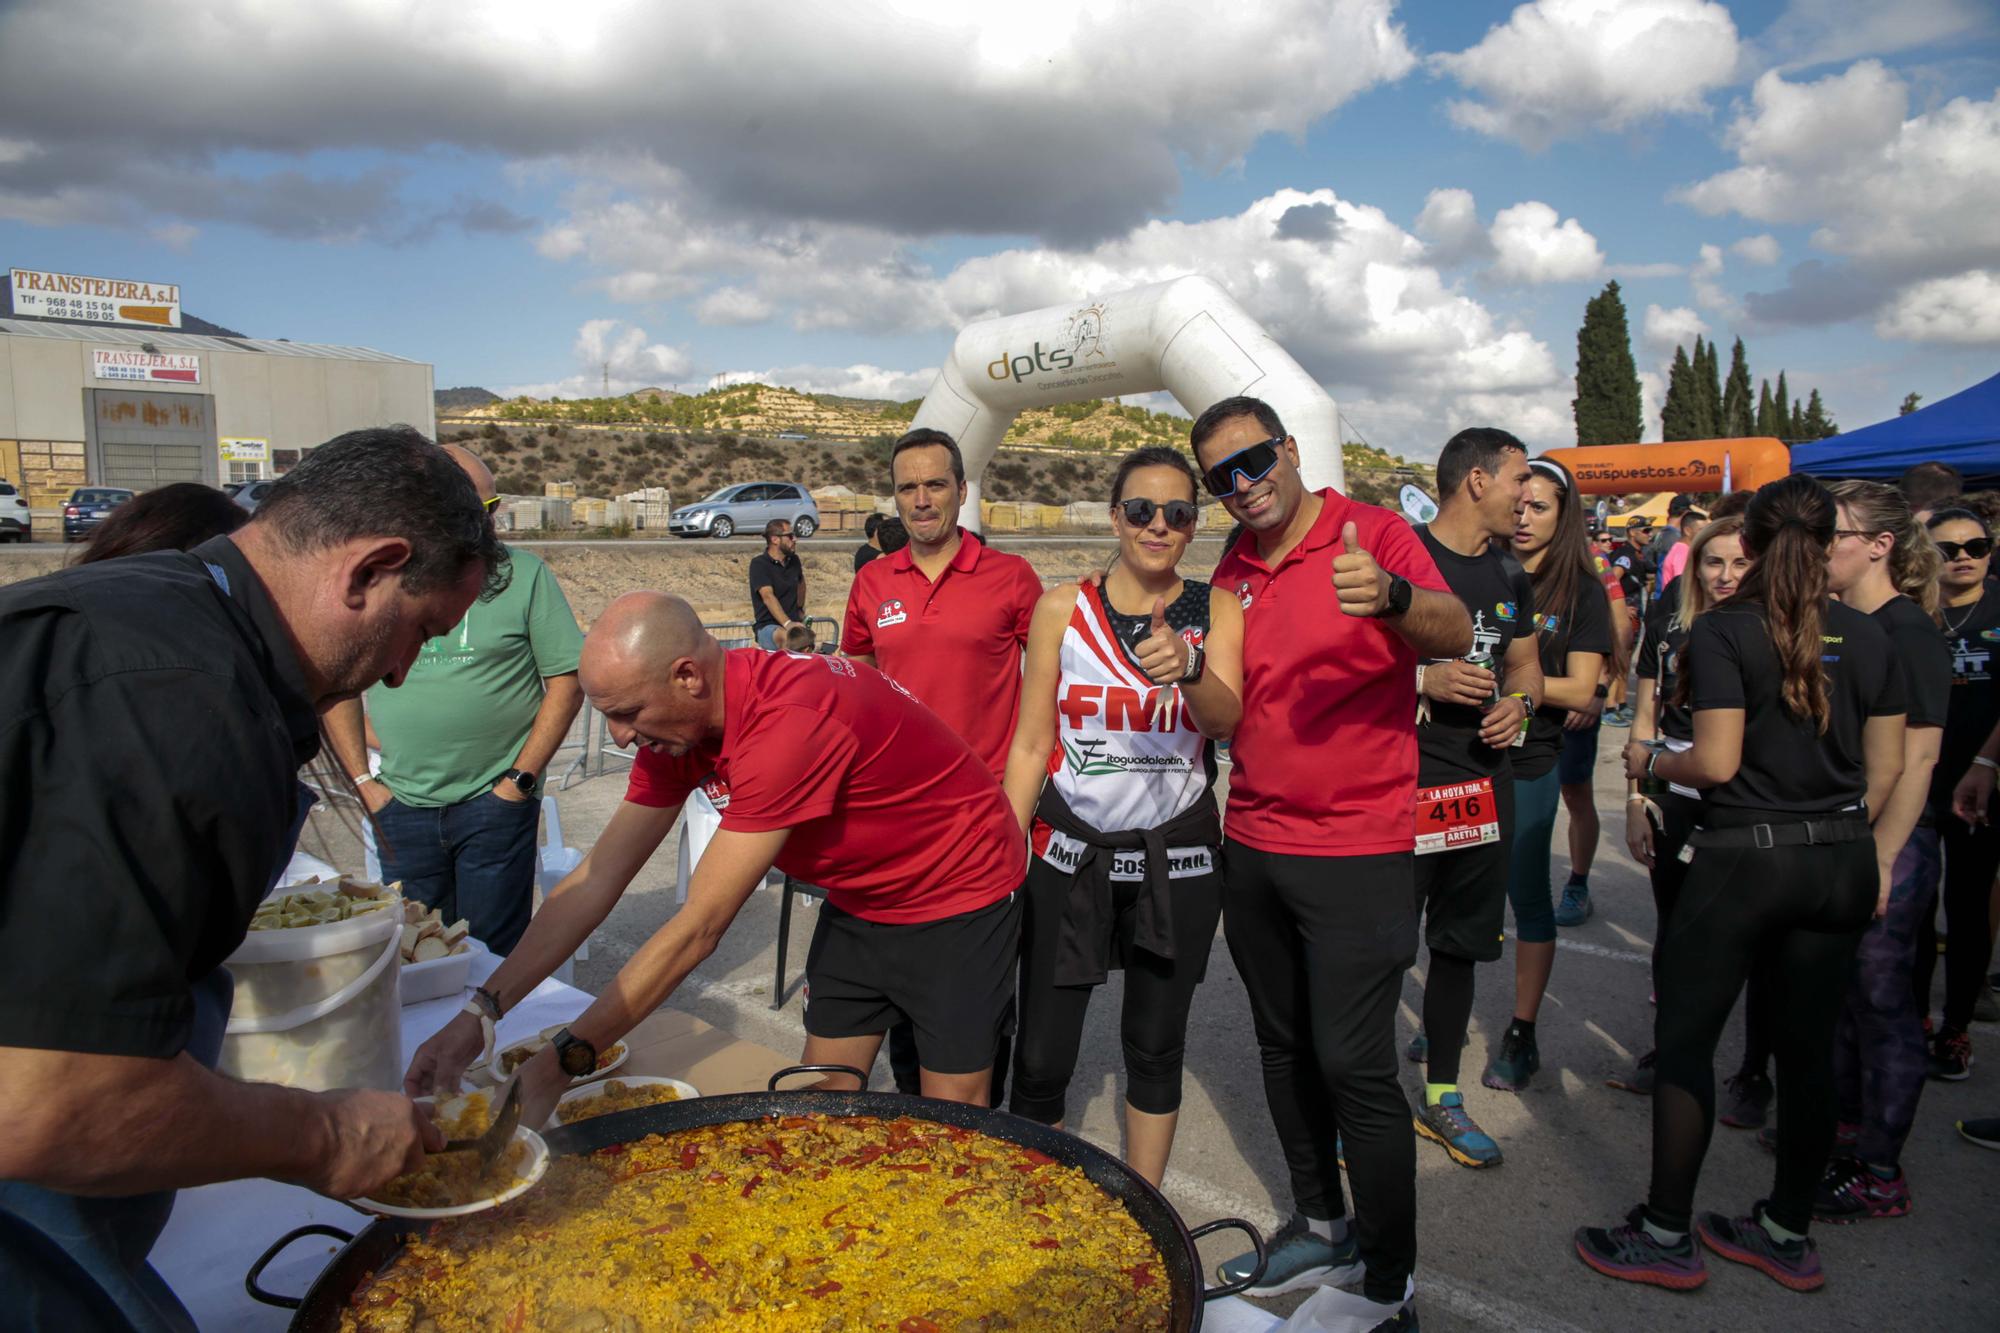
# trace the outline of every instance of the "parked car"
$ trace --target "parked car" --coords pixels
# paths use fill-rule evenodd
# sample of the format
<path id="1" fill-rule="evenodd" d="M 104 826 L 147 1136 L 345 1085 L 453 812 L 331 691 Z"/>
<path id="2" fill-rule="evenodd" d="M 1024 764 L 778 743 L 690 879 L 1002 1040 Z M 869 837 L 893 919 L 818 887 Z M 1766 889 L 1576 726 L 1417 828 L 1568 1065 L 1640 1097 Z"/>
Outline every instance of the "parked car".
<path id="1" fill-rule="evenodd" d="M 724 487 L 705 499 L 671 512 L 668 531 L 685 538 L 708 536 L 724 538 L 737 534 L 759 537 L 769 520 L 782 519 L 791 522 L 795 534 L 802 539 L 811 537 L 820 525 L 816 504 L 803 486 L 791 483 L 741 483 Z"/>
<path id="2" fill-rule="evenodd" d="M 0 539 L 21 542 L 32 542 L 32 517 L 27 498 L 14 484 L 0 480 Z"/>
<path id="3" fill-rule="evenodd" d="M 810 438 L 807 432 L 799 430 L 790 430 L 779 433 L 776 438 L 780 440 L 791 441 L 804 441 Z"/>
<path id="4" fill-rule="evenodd" d="M 74 489 L 63 507 L 63 538 L 65 542 L 83 541 L 120 504 L 132 498 L 136 492 L 129 489 L 102 487 L 85 487 Z"/>
<path id="5" fill-rule="evenodd" d="M 233 494 L 233 500 L 248 511 L 254 513 L 275 484 L 274 480 L 261 480 L 244 483 Z"/>

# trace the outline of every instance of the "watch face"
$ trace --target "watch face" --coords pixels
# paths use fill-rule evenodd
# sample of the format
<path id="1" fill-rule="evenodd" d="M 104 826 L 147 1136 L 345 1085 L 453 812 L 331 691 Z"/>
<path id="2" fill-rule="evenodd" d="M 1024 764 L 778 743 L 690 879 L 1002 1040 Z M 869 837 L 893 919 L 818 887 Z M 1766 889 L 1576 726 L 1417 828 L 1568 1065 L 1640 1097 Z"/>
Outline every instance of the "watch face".
<path id="1" fill-rule="evenodd" d="M 590 1044 L 565 1032 L 556 1042 L 559 1062 L 565 1073 L 574 1078 L 584 1077 L 594 1071 L 596 1063 L 596 1052 Z"/>

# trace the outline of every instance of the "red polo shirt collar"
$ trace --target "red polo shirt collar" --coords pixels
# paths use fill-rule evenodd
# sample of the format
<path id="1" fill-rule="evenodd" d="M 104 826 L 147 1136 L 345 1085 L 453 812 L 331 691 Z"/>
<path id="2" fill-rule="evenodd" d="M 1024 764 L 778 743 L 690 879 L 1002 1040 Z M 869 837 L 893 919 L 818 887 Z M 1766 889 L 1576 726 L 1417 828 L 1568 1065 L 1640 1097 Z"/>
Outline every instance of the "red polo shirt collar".
<path id="1" fill-rule="evenodd" d="M 979 537 L 961 526 L 957 529 L 960 539 L 959 547 L 946 568 L 963 573 L 970 573 L 976 566 L 984 546 Z M 891 555 L 892 568 L 898 572 L 923 572 L 914 565 L 913 546 L 907 545 Z"/>
<path id="2" fill-rule="evenodd" d="M 1280 567 L 1303 558 L 1305 553 L 1333 543 L 1339 539 L 1341 523 L 1351 502 L 1330 487 L 1315 492 L 1323 501 L 1321 513 L 1298 544 L 1280 562 Z M 1276 573 L 1264 562 L 1254 533 L 1246 529 L 1238 538 L 1235 546 L 1225 556 L 1232 554 L 1265 573 Z"/>

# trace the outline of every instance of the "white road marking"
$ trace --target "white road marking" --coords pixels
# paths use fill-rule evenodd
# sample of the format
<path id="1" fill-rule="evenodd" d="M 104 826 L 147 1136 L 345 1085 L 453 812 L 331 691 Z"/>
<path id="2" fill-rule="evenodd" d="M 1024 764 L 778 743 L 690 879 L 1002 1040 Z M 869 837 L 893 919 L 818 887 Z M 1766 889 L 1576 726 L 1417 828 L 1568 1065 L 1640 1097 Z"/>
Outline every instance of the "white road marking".
<path id="1" fill-rule="evenodd" d="M 1651 954 L 1625 950 L 1621 950 L 1564 937 L 1560 937 L 1555 941 L 1558 948 L 1594 956 L 1641 964 L 1651 964 Z"/>

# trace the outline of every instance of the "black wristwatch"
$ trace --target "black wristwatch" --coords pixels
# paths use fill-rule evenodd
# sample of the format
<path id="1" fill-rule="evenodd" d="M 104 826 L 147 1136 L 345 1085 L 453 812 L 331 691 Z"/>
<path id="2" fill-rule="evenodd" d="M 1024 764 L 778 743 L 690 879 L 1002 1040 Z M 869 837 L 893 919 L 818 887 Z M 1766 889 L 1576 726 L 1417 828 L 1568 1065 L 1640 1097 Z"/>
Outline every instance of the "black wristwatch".
<path id="1" fill-rule="evenodd" d="M 516 768 L 503 773 L 502 778 L 511 781 L 525 797 L 534 797 L 539 783 L 539 778 L 535 773 Z"/>
<path id="2" fill-rule="evenodd" d="M 1407 612 L 1412 602 L 1413 588 L 1410 582 L 1400 575 L 1391 575 L 1386 604 L 1380 615 L 1385 616 L 1399 616 Z"/>
<path id="3" fill-rule="evenodd" d="M 574 1078 L 586 1077 L 595 1071 L 599 1053 L 591 1043 L 575 1036 L 565 1027 L 555 1035 L 551 1043 L 556 1052 L 560 1066 L 564 1072 Z"/>

